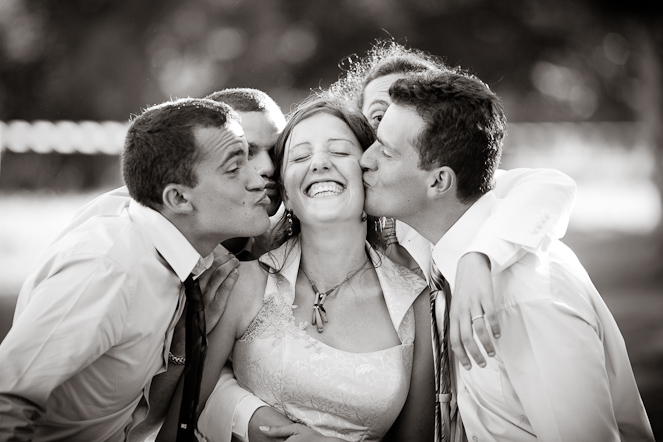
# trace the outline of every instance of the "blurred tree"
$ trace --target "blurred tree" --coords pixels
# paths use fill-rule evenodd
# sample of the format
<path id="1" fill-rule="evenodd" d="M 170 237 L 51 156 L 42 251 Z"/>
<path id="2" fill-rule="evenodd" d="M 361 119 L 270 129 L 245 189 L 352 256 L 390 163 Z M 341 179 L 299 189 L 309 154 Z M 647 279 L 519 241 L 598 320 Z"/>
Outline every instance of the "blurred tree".
<path id="1" fill-rule="evenodd" d="M 658 183 L 663 190 L 661 66 L 661 0 L 559 0 L 553 3 L 540 0 L 511 0 L 494 3 L 487 0 L 346 0 L 331 2 L 319 0 L 202 0 L 178 1 L 82 0 L 3 0 L 0 4 L 0 119 L 102 119 L 123 120 L 145 107 L 173 96 L 200 96 L 225 87 L 247 86 L 262 89 L 273 95 L 286 111 L 313 88 L 329 86 L 339 75 L 339 62 L 353 53 L 362 54 L 376 38 L 389 38 L 445 57 L 450 64 L 459 64 L 486 80 L 504 99 L 511 121 L 601 121 L 640 120 L 646 122 L 651 145 L 657 146 Z"/>

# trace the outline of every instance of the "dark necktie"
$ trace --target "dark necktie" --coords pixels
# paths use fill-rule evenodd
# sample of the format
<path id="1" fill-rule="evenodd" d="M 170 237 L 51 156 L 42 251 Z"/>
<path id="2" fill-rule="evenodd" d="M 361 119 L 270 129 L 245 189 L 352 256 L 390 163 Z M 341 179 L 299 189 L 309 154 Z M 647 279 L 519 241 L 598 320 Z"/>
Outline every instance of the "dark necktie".
<path id="1" fill-rule="evenodd" d="M 186 314 L 186 335 L 185 339 L 186 359 L 184 373 L 184 385 L 179 417 L 177 442 L 183 442 L 196 441 L 194 432 L 197 422 L 198 414 L 197 410 L 201 383 L 207 346 L 206 329 L 203 296 L 198 282 L 190 275 L 184 283 L 187 301 Z"/>
<path id="2" fill-rule="evenodd" d="M 451 304 L 451 291 L 448 283 L 431 257 L 430 287 L 431 321 L 432 331 L 436 387 L 435 432 L 435 442 L 447 442 L 463 439 L 463 432 L 462 422 L 458 413 L 455 399 L 453 396 L 455 388 L 454 384 L 455 376 L 453 369 L 453 354 L 449 347 L 449 311 Z M 445 307 L 442 331 L 443 335 L 441 337 L 435 312 L 435 304 L 438 296 L 444 297 Z"/>

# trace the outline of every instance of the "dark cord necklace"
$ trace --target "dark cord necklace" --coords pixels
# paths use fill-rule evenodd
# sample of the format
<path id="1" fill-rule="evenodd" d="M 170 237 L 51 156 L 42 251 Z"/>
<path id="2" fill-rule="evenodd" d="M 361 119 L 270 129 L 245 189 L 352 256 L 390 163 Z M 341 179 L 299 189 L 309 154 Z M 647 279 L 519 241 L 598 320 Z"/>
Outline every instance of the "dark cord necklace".
<path id="1" fill-rule="evenodd" d="M 315 284 L 308 275 L 300 263 L 300 268 L 311 286 L 315 294 L 315 299 L 313 307 L 312 319 L 311 324 L 316 325 L 318 333 L 322 333 L 323 331 L 324 323 L 328 323 L 327 313 L 324 307 L 324 303 L 329 295 L 330 295 L 357 274 L 361 270 L 363 269 L 368 261 L 368 256 L 366 259 L 358 269 L 349 273 L 348 277 L 325 292 L 318 290 Z"/>

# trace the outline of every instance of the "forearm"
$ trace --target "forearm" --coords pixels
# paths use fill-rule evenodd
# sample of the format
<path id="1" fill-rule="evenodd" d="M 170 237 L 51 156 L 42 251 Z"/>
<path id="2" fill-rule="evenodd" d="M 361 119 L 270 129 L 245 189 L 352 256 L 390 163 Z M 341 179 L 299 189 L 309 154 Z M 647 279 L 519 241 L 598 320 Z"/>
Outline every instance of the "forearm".
<path id="1" fill-rule="evenodd" d="M 272 427 L 293 424 L 290 420 L 273 408 L 268 406 L 259 407 L 253 414 L 248 425 L 248 442 L 274 442 L 275 439 L 264 434 L 260 429 L 260 427 Z"/>
<path id="2" fill-rule="evenodd" d="M 156 432 L 163 423 L 172 401 L 176 388 L 184 370 L 184 365 L 179 365 L 169 364 L 168 370 L 154 377 L 151 382 L 149 398 L 150 408 L 149 412 L 145 420 L 136 426 L 131 432 L 131 440 L 145 440 L 146 437 Z"/>
<path id="3" fill-rule="evenodd" d="M 499 202 L 493 212 L 477 235 L 467 251 L 483 253 L 490 258 L 494 274 L 498 273 L 518 260 L 525 251 L 534 252 L 546 246 L 552 239 L 561 238 L 566 231 L 575 200 L 576 186 L 573 180 L 559 171 L 548 169 L 515 169 L 500 174 L 496 181 L 495 194 Z"/>
<path id="4" fill-rule="evenodd" d="M 177 363 L 173 360 L 181 361 L 185 353 L 185 315 L 182 315 L 174 329 L 169 352 L 174 358 L 169 357 L 168 367 L 166 371 L 153 377 L 150 387 L 149 394 L 150 411 L 146 419 L 142 422 L 132 431 L 132 435 L 148 435 L 157 430 L 164 420 L 171 404 L 175 391 L 184 371 L 185 365 Z"/>
<path id="5" fill-rule="evenodd" d="M 0 394 L 0 441 L 15 441 L 19 442 L 24 441 L 31 441 L 35 430 L 35 422 L 42 416 L 42 410 L 35 404 L 21 397 L 9 394 Z"/>
<path id="6" fill-rule="evenodd" d="M 234 377 L 232 369 L 232 364 L 228 363 L 222 370 L 215 388 L 208 400 L 198 422 L 198 428 L 202 435 L 209 439 L 219 442 L 228 442 L 234 436 L 243 441 L 248 440 L 249 430 L 249 423 L 257 409 L 267 406 L 266 404 L 239 385 Z"/>

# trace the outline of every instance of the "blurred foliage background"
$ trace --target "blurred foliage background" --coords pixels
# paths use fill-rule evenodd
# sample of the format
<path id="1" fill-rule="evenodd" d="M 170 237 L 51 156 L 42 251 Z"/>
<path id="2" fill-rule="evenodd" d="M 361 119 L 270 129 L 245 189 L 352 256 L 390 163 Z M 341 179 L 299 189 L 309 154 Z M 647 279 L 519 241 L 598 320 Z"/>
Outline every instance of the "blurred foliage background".
<path id="1" fill-rule="evenodd" d="M 172 97 L 201 96 L 226 87 L 254 87 L 268 92 L 286 112 L 314 88 L 329 86 L 354 59 L 353 53 L 361 55 L 378 39 L 389 39 L 445 57 L 450 65 L 462 65 L 488 83 L 503 98 L 510 123 L 502 167 L 556 167 L 578 181 L 578 201 L 566 241 L 575 249 L 617 318 L 628 345 L 640 389 L 657 436 L 663 439 L 663 235 L 661 231 L 661 198 L 663 186 L 663 3 L 659 0 L 502 0 L 218 0 L 160 1 L 98 0 L 0 0 L 0 122 L 125 121 L 146 107 Z M 9 328 L 17 292 L 36 255 L 65 224 L 75 209 L 97 194 L 121 184 L 116 155 L 100 152 L 60 153 L 46 149 L 11 150 L 4 140 L 0 125 L 0 303 L 0 340 Z M 48 148 L 49 139 L 37 143 Z"/>

